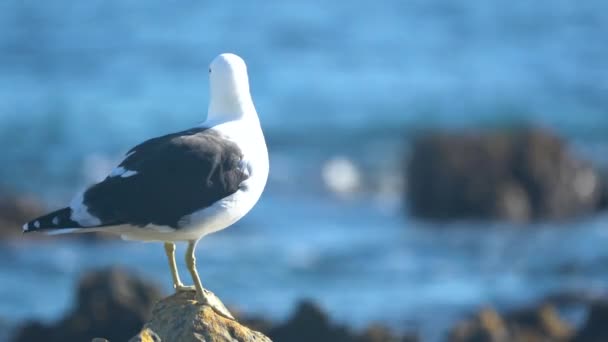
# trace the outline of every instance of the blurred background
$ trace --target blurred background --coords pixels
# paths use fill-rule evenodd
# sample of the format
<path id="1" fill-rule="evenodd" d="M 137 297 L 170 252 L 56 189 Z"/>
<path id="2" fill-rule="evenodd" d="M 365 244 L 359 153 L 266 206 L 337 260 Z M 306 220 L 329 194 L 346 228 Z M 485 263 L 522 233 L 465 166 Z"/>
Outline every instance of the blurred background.
<path id="1" fill-rule="evenodd" d="M 79 281 L 87 272 L 117 265 L 158 286 L 165 295 L 172 289 L 162 245 L 127 242 L 103 237 L 47 238 L 21 235 L 20 224 L 44 210 L 62 207 L 78 189 L 104 178 L 130 147 L 149 137 L 187 128 L 204 121 L 208 102 L 207 64 L 220 52 L 235 52 L 248 62 L 252 91 L 269 147 L 272 170 L 267 188 L 256 208 L 235 226 L 203 239 L 197 251 L 202 282 L 238 311 L 280 324 L 311 310 L 325 313 L 329 330 L 345 325 L 355 341 L 421 341 L 518 340 L 521 331 L 550 340 L 587 340 L 608 333 L 593 326 L 591 317 L 608 317 L 603 299 L 608 289 L 608 221 L 605 171 L 608 161 L 608 3 L 604 1 L 499 1 L 357 0 L 345 2 L 278 0 L 259 2 L 218 1 L 144 2 L 110 0 L 79 2 L 59 0 L 51 2 L 7 1 L 0 3 L 0 218 L 3 227 L 0 245 L 0 324 L 8 341 L 26 320 L 51 326 L 74 308 Z M 387 336 L 371 340 L 370 324 Z M 288 335 L 273 335 L 277 341 L 297 341 Z M 317 337 L 308 340 L 335 340 L 339 338 Z"/>

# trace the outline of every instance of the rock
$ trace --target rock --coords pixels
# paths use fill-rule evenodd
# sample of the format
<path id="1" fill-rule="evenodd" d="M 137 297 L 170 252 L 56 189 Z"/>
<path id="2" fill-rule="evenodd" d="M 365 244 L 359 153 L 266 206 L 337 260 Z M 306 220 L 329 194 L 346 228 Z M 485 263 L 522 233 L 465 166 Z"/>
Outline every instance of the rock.
<path id="1" fill-rule="evenodd" d="M 305 341 L 333 341 L 338 342 L 349 341 L 353 341 L 353 338 L 348 331 L 346 327 L 332 324 L 326 314 L 316 305 L 312 302 L 308 301 L 303 301 L 299 305 L 294 314 L 287 322 L 272 329 L 269 333 L 273 340 L 278 341 L 302 342 Z"/>
<path id="2" fill-rule="evenodd" d="M 90 341 L 94 338 L 102 336 L 111 341 L 126 341 L 140 330 L 141 326 L 149 317 L 153 304 L 160 296 L 160 291 L 157 286 L 148 283 L 134 276 L 128 271 L 118 268 L 111 268 L 85 274 L 80 281 L 77 292 L 77 300 L 75 308 L 56 324 L 48 325 L 38 322 L 30 322 L 20 328 L 14 340 L 18 342 L 41 341 L 51 342 L 58 341 Z"/>
<path id="3" fill-rule="evenodd" d="M 237 311 L 236 316 L 238 321 L 242 324 L 248 327 L 253 330 L 259 331 L 265 334 L 267 334 L 272 328 L 274 326 L 272 321 L 258 316 L 240 315 Z"/>
<path id="4" fill-rule="evenodd" d="M 573 340 L 575 342 L 599 342 L 608 341 L 608 300 L 598 300 L 591 304 L 588 317 L 586 323 L 581 328 Z"/>
<path id="5" fill-rule="evenodd" d="M 304 301 L 300 303 L 293 316 L 286 322 L 270 329 L 267 334 L 275 341 L 306 342 L 310 341 L 325 342 L 411 342 L 419 340 L 413 336 L 396 336 L 390 330 L 385 327 L 377 325 L 373 325 L 361 334 L 357 334 L 345 326 L 332 323 L 326 313 L 311 301 Z"/>
<path id="6" fill-rule="evenodd" d="M 544 304 L 537 308 L 527 309 L 514 312 L 502 317 L 493 309 L 483 309 L 473 318 L 457 324 L 451 332 L 449 337 L 449 341 L 456 342 L 468 342 L 477 341 L 500 342 L 506 341 L 519 342 L 550 341 L 568 341 L 573 334 L 573 329 L 565 322 L 561 320 L 553 306 Z"/>
<path id="7" fill-rule="evenodd" d="M 554 306 L 550 304 L 541 304 L 538 308 L 526 309 L 514 312 L 508 315 L 507 320 L 511 331 L 526 331 L 533 336 L 540 336 L 539 339 L 548 339 L 556 341 L 565 341 L 572 337 L 574 330 L 571 326 L 560 318 Z"/>
<path id="8" fill-rule="evenodd" d="M 481 134 L 459 134 L 439 133 L 422 136 L 413 142 L 411 159 L 407 168 L 408 202 L 413 216 L 430 219 L 496 219 L 522 222 L 544 219 L 564 219 L 596 211 L 603 205 L 605 188 L 600 174 L 588 163 L 577 158 L 558 137 L 546 131 L 526 129 L 512 132 L 497 132 Z"/>
<path id="9" fill-rule="evenodd" d="M 483 309 L 474 318 L 458 323 L 452 331 L 449 340 L 454 342 L 475 341 L 508 341 L 508 331 L 505 323 L 501 316 L 497 312 L 492 309 Z"/>
<path id="10" fill-rule="evenodd" d="M 395 336 L 389 329 L 382 325 L 372 324 L 365 329 L 361 336 L 356 339 L 356 341 L 363 342 L 417 342 L 419 339 L 414 335 Z"/>
<path id="11" fill-rule="evenodd" d="M 168 297 L 158 302 L 153 308 L 151 320 L 146 323 L 142 331 L 130 341 L 143 341 L 200 342 L 243 342 L 252 341 L 259 342 L 270 341 L 270 339 L 259 332 L 251 330 L 235 320 L 226 317 L 207 305 L 197 303 L 194 298 L 195 292 L 181 292 Z"/>
<path id="12" fill-rule="evenodd" d="M 144 328 L 140 333 L 128 341 L 131 342 L 161 342 L 161 340 L 159 336 L 154 332 L 148 328 Z"/>

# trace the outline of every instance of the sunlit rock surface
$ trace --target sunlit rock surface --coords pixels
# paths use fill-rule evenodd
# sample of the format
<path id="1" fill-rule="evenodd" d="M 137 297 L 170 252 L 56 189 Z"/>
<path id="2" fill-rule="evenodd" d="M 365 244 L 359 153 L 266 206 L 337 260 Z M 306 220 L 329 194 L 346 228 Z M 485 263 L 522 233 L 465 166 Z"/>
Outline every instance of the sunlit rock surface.
<path id="1" fill-rule="evenodd" d="M 154 306 L 151 319 L 145 325 L 142 331 L 130 341 L 150 341 L 197 342 L 262 342 L 271 340 L 259 332 L 251 330 L 233 319 L 228 318 L 218 312 L 208 305 L 200 304 L 194 299 L 195 292 L 181 292 L 168 297 L 160 301 Z"/>

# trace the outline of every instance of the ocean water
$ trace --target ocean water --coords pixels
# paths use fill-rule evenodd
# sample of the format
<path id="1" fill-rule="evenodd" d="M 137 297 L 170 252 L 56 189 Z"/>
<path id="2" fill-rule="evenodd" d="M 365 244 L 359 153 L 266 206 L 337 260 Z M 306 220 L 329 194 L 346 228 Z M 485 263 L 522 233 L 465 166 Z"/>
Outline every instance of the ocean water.
<path id="1" fill-rule="evenodd" d="M 524 305 L 552 293 L 574 290 L 602 293 L 608 286 L 607 216 L 600 215 L 562 223 L 512 227 L 493 223 L 455 223 L 446 227 L 413 219 L 403 212 L 401 167 L 408 153 L 407 142 L 412 135 L 428 129 L 476 129 L 528 124 L 551 128 L 569 140 L 577 152 L 603 166 L 608 160 L 608 43 L 608 3 L 602 0 L 513 2 L 477 0 L 462 2 L 428 1 L 356 1 L 329 3 L 322 1 L 210 2 L 118 1 L 58 2 L 4 1 L 0 5 L 0 185 L 42 198 L 50 207 L 61 206 L 78 188 L 102 178 L 131 146 L 149 137 L 189 127 L 204 120 L 208 98 L 207 65 L 216 54 L 228 51 L 242 55 L 249 65 L 252 91 L 271 152 L 271 175 L 266 193 L 254 211 L 234 227 L 202 240 L 198 253 L 203 282 L 230 304 L 278 319 L 284 318 L 299 297 L 315 298 L 339 320 L 360 326 L 376 319 L 399 329 L 419 329 L 430 339 L 437 338 L 457 318 L 489 302 L 504 309 Z M 13 323 L 26 318 L 57 319 L 70 304 L 76 278 L 86 269 L 115 263 L 128 266 L 169 288 L 169 276 L 161 245 L 120 242 L 97 244 L 64 241 L 2 243 L 0 254 L 0 314 Z"/>

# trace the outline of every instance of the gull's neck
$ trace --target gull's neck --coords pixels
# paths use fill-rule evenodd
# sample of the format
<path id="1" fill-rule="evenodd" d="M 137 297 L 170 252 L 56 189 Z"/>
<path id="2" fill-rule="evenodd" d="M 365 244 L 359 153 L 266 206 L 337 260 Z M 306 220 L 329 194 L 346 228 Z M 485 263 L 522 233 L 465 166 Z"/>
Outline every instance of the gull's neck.
<path id="1" fill-rule="evenodd" d="M 239 120 L 251 120 L 259 122 L 256 110 L 249 92 L 232 92 L 234 93 L 222 94 L 211 94 L 211 97 L 207 117 L 205 123 L 219 124 L 225 122 Z"/>

